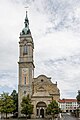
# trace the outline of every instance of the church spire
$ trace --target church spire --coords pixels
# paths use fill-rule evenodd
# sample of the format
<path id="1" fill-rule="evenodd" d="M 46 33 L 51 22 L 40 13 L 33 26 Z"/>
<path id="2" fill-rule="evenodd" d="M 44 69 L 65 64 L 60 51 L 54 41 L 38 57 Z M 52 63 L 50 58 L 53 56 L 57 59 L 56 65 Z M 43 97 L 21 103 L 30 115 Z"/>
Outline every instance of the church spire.
<path id="1" fill-rule="evenodd" d="M 25 25 L 25 28 L 29 26 L 29 21 L 27 15 L 27 10 L 26 12 L 25 23 L 24 21 Z"/>
<path id="2" fill-rule="evenodd" d="M 24 35 L 31 34 L 29 27 L 29 21 L 27 16 L 27 12 L 26 10 L 26 15 L 24 25 L 25 23 L 25 26 L 21 33 L 21 35 Z"/>

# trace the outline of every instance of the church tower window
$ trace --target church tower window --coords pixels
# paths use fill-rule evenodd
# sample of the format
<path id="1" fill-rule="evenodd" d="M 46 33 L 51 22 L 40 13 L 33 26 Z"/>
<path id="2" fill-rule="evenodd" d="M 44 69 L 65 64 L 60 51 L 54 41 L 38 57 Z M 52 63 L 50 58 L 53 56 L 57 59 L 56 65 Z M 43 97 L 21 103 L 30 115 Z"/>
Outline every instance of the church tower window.
<path id="1" fill-rule="evenodd" d="M 28 54 L 27 45 L 25 43 L 24 48 L 23 54 L 25 54 L 23 55 Z"/>
<path id="2" fill-rule="evenodd" d="M 26 94 L 26 91 L 24 91 L 24 94 Z"/>
<path id="3" fill-rule="evenodd" d="M 26 86 L 26 77 L 24 77 L 24 83 Z"/>

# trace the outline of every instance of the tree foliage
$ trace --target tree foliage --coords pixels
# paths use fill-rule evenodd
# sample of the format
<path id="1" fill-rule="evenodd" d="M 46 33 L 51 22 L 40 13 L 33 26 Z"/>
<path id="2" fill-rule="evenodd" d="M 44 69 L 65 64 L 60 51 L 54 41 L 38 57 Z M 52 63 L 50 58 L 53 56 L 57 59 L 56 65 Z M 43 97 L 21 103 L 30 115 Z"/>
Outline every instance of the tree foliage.
<path id="1" fill-rule="evenodd" d="M 77 98 L 76 96 L 77 102 L 80 106 L 80 89 L 78 92 Z"/>
<path id="2" fill-rule="evenodd" d="M 31 115 L 33 112 L 33 105 L 31 103 L 31 98 L 30 100 L 29 95 L 25 96 L 24 96 L 21 103 L 22 110 L 21 108 L 21 113 L 26 115 L 27 118 L 27 116 L 31 116 Z"/>
<path id="3" fill-rule="evenodd" d="M 12 112 L 16 113 L 14 112 L 18 112 L 18 92 L 17 94 L 16 90 L 12 90 L 14 91 L 11 93 L 12 98 L 14 102 L 15 107 L 16 107 L 14 111 Z"/>
<path id="4" fill-rule="evenodd" d="M 8 95 L 10 94 L 3 92 L 3 94 L 1 94 L 0 99 L 0 112 L 2 113 L 6 113 L 6 117 L 7 119 L 7 114 L 13 112 L 13 111 L 15 108 L 14 102 L 11 96 Z"/>
<path id="5" fill-rule="evenodd" d="M 47 110 L 47 114 L 52 115 L 54 117 L 56 113 L 57 115 L 59 113 L 59 109 L 58 104 L 55 100 L 51 100 L 53 101 L 48 105 Z"/>

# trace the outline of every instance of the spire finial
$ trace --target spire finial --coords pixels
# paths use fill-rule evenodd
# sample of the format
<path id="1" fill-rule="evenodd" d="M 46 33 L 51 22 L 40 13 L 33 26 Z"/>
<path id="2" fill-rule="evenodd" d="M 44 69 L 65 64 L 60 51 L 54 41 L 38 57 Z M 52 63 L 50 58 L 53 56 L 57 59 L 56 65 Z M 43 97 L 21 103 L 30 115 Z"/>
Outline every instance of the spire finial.
<path id="1" fill-rule="evenodd" d="M 27 6 L 25 8 L 26 10 L 26 14 L 27 12 L 29 7 Z"/>
<path id="2" fill-rule="evenodd" d="M 26 11 L 26 18 L 24 19 L 28 19 L 27 15 L 28 7 L 28 6 L 25 7 Z"/>
<path id="3" fill-rule="evenodd" d="M 24 25 L 25 23 L 25 27 L 22 31 L 22 35 L 23 34 L 27 35 L 25 34 L 31 34 L 29 27 L 29 21 L 27 15 L 27 10 L 26 11 L 26 15 Z M 24 7 L 27 9 L 28 7 Z"/>

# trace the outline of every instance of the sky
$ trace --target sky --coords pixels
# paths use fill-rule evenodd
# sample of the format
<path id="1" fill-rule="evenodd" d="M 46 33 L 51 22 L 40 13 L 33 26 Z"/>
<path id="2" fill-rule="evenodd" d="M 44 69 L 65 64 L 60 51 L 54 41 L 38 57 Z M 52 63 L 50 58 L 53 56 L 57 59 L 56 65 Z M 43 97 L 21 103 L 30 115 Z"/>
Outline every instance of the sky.
<path id="1" fill-rule="evenodd" d="M 56 83 L 57 80 L 58 87 L 60 90 L 60 97 L 63 98 L 76 98 L 78 90 L 80 90 L 80 0 L 28 0 L 0 0 L 0 93 L 4 92 L 8 92 L 11 93 L 14 89 L 18 90 L 18 71 L 19 51 L 19 43 L 18 45 L 20 33 L 24 27 L 24 21 L 26 13 L 26 8 L 24 7 L 27 7 L 29 23 L 29 27 L 31 31 L 34 42 L 34 58 L 35 70 L 35 74 L 34 78 L 41 74 L 45 74 L 46 76 L 51 77 L 52 83 Z"/>

